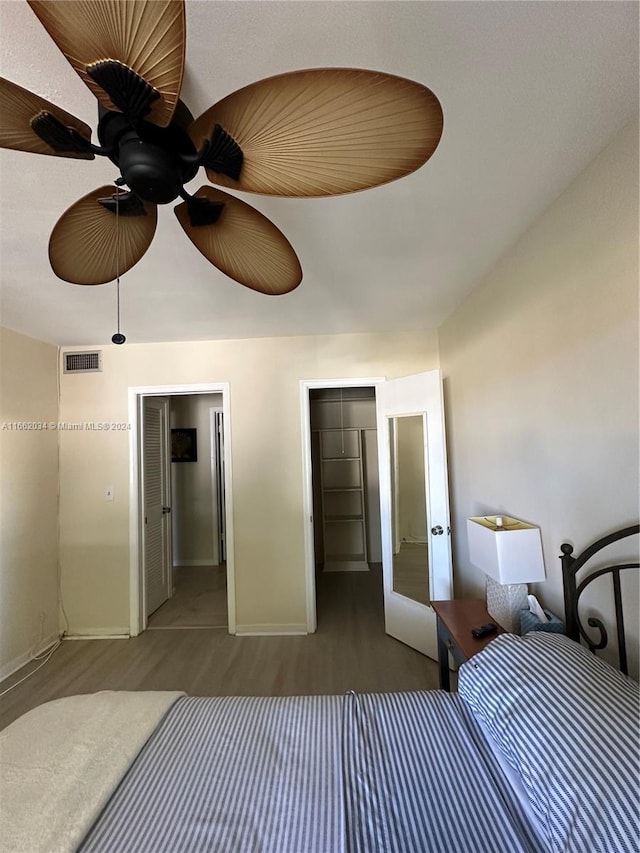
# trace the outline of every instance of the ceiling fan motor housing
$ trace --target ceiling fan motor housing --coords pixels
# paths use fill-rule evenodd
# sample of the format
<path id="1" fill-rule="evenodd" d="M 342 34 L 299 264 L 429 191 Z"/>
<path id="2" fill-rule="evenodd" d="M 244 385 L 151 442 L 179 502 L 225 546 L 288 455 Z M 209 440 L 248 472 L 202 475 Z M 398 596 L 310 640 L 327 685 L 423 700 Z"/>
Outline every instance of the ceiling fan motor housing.
<path id="1" fill-rule="evenodd" d="M 98 133 L 101 142 L 105 148 L 111 149 L 110 158 L 119 168 L 125 183 L 136 195 L 146 201 L 158 204 L 168 204 L 180 195 L 183 186 L 195 176 L 199 167 L 193 160 L 195 149 L 188 135 L 181 125 L 183 121 L 174 121 L 166 129 L 141 121 L 134 129 L 123 114 L 101 109 Z"/>
<path id="2" fill-rule="evenodd" d="M 175 154 L 152 143 L 142 141 L 133 130 L 132 131 L 123 137 L 120 143 L 119 154 L 119 164 L 122 175 L 128 187 L 142 199 L 159 204 L 169 203 L 178 197 L 183 184 L 180 163 Z"/>

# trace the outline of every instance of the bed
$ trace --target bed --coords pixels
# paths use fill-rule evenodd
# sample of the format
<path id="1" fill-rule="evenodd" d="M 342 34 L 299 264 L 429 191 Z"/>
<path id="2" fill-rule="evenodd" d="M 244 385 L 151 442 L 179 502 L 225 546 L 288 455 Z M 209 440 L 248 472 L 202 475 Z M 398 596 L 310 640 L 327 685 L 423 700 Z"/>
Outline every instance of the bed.
<path id="1" fill-rule="evenodd" d="M 541 632 L 501 635 L 459 669 L 458 693 L 438 691 L 334 696 L 263 697 L 192 697 L 177 693 L 100 693 L 57 700 L 32 710 L 0 733 L 2 764 L 0 828 L 2 851 L 31 853 L 79 850 L 85 853 L 172 853 L 176 851 L 220 851 L 226 853 L 512 853 L 542 851 L 637 851 L 640 837 L 638 814 L 638 683 L 593 653 L 607 637 L 602 620 L 590 616 L 589 628 L 599 631 L 595 641 L 581 623 L 577 604 L 585 563 L 609 544 L 574 557 L 570 545 L 562 546 L 568 636 Z M 611 567 L 614 589 L 620 585 L 619 573 L 639 565 L 627 560 Z M 637 526 L 615 533 L 616 542 L 638 534 Z M 626 646 L 617 642 L 626 667 Z"/>

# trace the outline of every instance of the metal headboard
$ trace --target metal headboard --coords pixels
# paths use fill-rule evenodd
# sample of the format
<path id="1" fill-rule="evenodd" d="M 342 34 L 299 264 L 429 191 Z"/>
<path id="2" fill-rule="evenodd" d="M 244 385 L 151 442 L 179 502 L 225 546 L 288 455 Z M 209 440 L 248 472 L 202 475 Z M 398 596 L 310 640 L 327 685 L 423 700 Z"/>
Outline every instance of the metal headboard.
<path id="1" fill-rule="evenodd" d="M 619 657 L 619 669 L 628 675 L 628 669 L 620 576 L 621 571 L 640 568 L 640 564 L 636 562 L 621 563 L 616 565 L 609 565 L 594 572 L 586 577 L 578 584 L 576 577 L 578 572 L 598 551 L 619 540 L 640 533 L 640 523 L 613 532 L 596 541 L 576 557 L 572 556 L 573 548 L 568 542 L 561 545 L 562 554 L 560 558 L 562 563 L 566 632 L 568 636 L 577 641 L 582 637 L 588 645 L 592 652 L 605 647 L 608 643 L 608 634 L 606 628 L 600 619 L 593 617 L 588 618 L 587 623 L 589 627 L 597 629 L 601 638 L 596 642 L 588 635 L 580 619 L 578 604 L 581 594 L 590 583 L 606 574 L 611 574 L 613 589 L 616 619 L 616 629 Z"/>

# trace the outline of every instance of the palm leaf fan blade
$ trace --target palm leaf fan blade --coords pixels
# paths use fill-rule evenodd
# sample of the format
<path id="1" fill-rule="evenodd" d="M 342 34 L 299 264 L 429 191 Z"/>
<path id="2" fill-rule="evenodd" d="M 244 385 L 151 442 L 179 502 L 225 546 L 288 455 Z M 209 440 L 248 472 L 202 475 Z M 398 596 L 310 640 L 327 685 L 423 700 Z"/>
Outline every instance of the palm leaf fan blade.
<path id="1" fill-rule="evenodd" d="M 199 148 L 218 125 L 231 135 L 243 152 L 243 167 L 238 181 L 207 168 L 207 174 L 212 182 L 246 191 L 278 196 L 307 197 L 334 195 L 362 190 L 400 178 L 416 170 L 432 156 L 442 135 L 443 115 L 439 101 L 429 89 L 419 83 L 379 72 L 355 69 L 327 68 L 293 72 L 262 80 L 231 94 L 200 116 L 188 130 L 194 143 Z"/>
<path id="2" fill-rule="evenodd" d="M 0 78 L 0 147 L 41 154 L 86 159 L 94 159 L 94 155 L 88 148 L 91 141 L 91 128 L 82 121 L 34 93 L 4 78 Z M 48 126 L 48 133 L 43 129 L 38 134 L 34 128 Z M 55 137 L 56 130 L 58 136 L 57 141 Z M 73 133 L 78 134 L 74 139 Z"/>
<path id="3" fill-rule="evenodd" d="M 280 295 L 291 291 L 298 286 L 302 278 L 302 271 L 297 255 L 286 238 L 276 226 L 254 208 L 240 200 L 221 191 L 208 186 L 200 189 L 195 196 L 195 201 L 204 200 L 215 205 L 223 205 L 219 218 L 215 223 L 206 225 L 193 224 L 189 202 L 184 202 L 175 208 L 176 215 L 186 234 L 196 247 L 208 260 L 229 277 L 249 288 L 268 295 Z"/>
<path id="4" fill-rule="evenodd" d="M 126 106 L 113 100 L 112 90 L 103 88 L 105 78 L 92 76 L 92 70 L 107 64 L 109 73 L 117 76 L 128 69 L 157 95 L 149 105 L 150 112 L 138 116 L 165 128 L 170 122 L 179 99 L 184 69 L 186 36 L 184 0 L 67 0 L 28 0 L 30 6 L 58 47 L 84 82 L 106 109 L 126 111 Z M 138 97 L 133 91 L 126 98 Z M 122 81 L 117 81 L 116 88 L 121 88 Z"/>
<path id="5" fill-rule="evenodd" d="M 152 241 L 157 223 L 157 209 L 155 205 L 145 202 L 140 202 L 143 212 L 132 215 L 120 215 L 100 203 L 99 199 L 109 199 L 115 195 L 113 186 L 104 186 L 86 195 L 69 208 L 58 221 L 52 232 L 49 244 L 49 259 L 54 273 L 62 280 L 81 285 L 96 285 L 112 281 L 130 269 L 142 258 Z M 129 195 L 125 192 L 117 191 L 121 199 Z"/>

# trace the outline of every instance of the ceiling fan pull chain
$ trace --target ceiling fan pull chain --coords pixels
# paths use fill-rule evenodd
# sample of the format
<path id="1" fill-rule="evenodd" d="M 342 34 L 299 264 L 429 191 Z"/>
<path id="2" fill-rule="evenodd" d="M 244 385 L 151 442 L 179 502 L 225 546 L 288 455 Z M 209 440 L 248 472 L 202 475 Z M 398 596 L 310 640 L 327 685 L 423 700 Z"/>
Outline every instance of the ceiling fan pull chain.
<path id="1" fill-rule="evenodd" d="M 116 261 L 117 265 L 116 288 L 117 314 L 117 331 L 112 337 L 112 342 L 119 345 L 124 344 L 127 338 L 120 332 L 120 274 L 119 270 L 120 250 L 119 208 L 119 190 L 116 190 L 115 198 L 116 228 Z"/>

